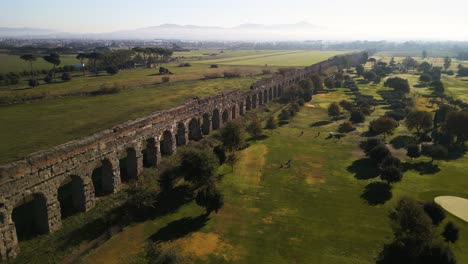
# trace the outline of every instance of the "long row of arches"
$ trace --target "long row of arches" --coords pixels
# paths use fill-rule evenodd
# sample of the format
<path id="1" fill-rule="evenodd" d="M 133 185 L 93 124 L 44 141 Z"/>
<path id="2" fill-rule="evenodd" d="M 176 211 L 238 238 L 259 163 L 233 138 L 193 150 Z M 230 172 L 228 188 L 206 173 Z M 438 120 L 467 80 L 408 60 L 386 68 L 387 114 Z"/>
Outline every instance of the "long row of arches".
<path id="1" fill-rule="evenodd" d="M 13 222 L 18 240 L 24 240 L 29 239 L 39 234 L 44 234 L 61 227 L 61 220 L 77 213 L 86 211 L 93 207 L 96 199 L 117 192 L 122 182 L 127 182 L 137 178 L 144 167 L 152 167 L 157 166 L 163 156 L 175 154 L 178 146 L 186 145 L 191 141 L 197 141 L 214 130 L 222 128 L 226 123 L 243 115 L 248 111 L 271 101 L 283 92 L 278 86 L 249 94 L 241 101 L 223 108 L 215 108 L 199 116 L 177 122 L 158 134 L 149 136 L 122 148 L 118 153 L 112 153 L 100 160 L 90 165 L 88 169 L 81 172 L 62 177 L 56 185 L 58 190 L 53 194 L 46 191 L 38 191 L 21 198 L 10 212 L 11 218 L 0 209 L 0 227 L 9 221 Z"/>

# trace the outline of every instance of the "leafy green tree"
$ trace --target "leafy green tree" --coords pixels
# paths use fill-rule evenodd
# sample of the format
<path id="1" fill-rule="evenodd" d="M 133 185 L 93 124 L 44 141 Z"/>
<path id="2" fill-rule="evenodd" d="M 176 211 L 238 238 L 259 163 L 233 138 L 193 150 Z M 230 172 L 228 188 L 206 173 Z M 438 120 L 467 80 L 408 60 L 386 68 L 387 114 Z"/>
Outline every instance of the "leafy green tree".
<path id="1" fill-rule="evenodd" d="M 421 156 L 420 146 L 417 144 L 411 144 L 407 146 L 407 156 L 411 158 L 411 160 L 412 160 Z"/>
<path id="2" fill-rule="evenodd" d="M 210 184 L 213 182 L 215 171 L 218 165 L 218 162 L 213 152 L 207 150 L 199 149 L 187 149 L 182 152 L 180 156 L 181 160 L 181 168 L 185 173 L 185 180 L 194 183 L 195 186 L 199 188 Z"/>
<path id="3" fill-rule="evenodd" d="M 221 141 L 224 143 L 223 144 L 228 151 L 233 151 L 239 149 L 242 144 L 243 144 L 244 140 L 242 127 L 239 122 L 233 121 L 229 121 L 223 129 L 222 128 L 220 133 L 221 137 Z"/>
<path id="4" fill-rule="evenodd" d="M 432 159 L 431 162 L 432 162 L 435 160 L 441 160 L 447 158 L 448 154 L 448 151 L 444 146 L 440 145 L 433 145 L 430 150 L 430 152 L 429 154 Z"/>
<path id="5" fill-rule="evenodd" d="M 360 111 L 356 110 L 351 112 L 350 119 L 348 119 L 354 123 L 363 123 L 365 120 L 365 115 Z"/>
<path id="6" fill-rule="evenodd" d="M 37 59 L 37 56 L 33 54 L 24 54 L 20 56 L 20 60 L 21 59 L 29 63 L 30 65 L 30 76 L 32 77 L 34 75 L 33 72 L 33 61 L 34 63 Z"/>
<path id="7" fill-rule="evenodd" d="M 408 56 L 404 60 L 403 58 L 402 65 L 406 70 L 412 69 L 415 69 L 418 65 L 417 61 L 413 58 Z"/>
<path id="8" fill-rule="evenodd" d="M 427 52 L 428 51 L 424 50 L 422 52 L 422 58 L 425 59 L 427 58 Z"/>
<path id="9" fill-rule="evenodd" d="M 458 227 L 450 221 L 445 226 L 442 235 L 444 237 L 445 241 L 450 243 L 454 243 L 458 240 L 459 236 L 459 231 Z"/>
<path id="10" fill-rule="evenodd" d="M 433 66 L 427 62 L 425 61 L 423 62 L 422 63 L 418 65 L 418 71 L 425 73 L 429 73 L 432 69 Z"/>
<path id="11" fill-rule="evenodd" d="M 103 54 L 98 52 L 92 52 L 87 55 L 88 59 L 92 61 L 93 65 L 93 72 L 96 76 L 98 74 L 97 63 L 97 61 L 103 58 Z"/>
<path id="12" fill-rule="evenodd" d="M 75 58 L 80 60 L 81 69 L 83 74 L 83 76 L 85 76 L 85 72 L 84 59 L 87 59 L 89 56 L 89 54 L 85 53 L 80 53 L 76 56 L 77 57 Z"/>
<path id="13" fill-rule="evenodd" d="M 52 54 L 46 55 L 42 58 L 47 62 L 52 64 L 53 65 L 52 72 L 52 79 L 55 79 L 55 74 L 56 66 L 60 65 L 61 61 L 60 59 L 60 55 L 56 53 L 50 53 Z"/>
<path id="14" fill-rule="evenodd" d="M 392 135 L 396 127 L 398 127 L 398 124 L 393 118 L 385 116 L 382 116 L 377 119 L 370 122 L 369 129 L 374 133 L 378 135 L 383 133 L 385 139 L 387 135 Z"/>
<path id="15" fill-rule="evenodd" d="M 420 75 L 419 80 L 419 81 L 424 83 L 428 83 L 432 81 L 432 79 L 431 75 L 427 74 L 428 73 L 424 73 Z"/>
<path id="16" fill-rule="evenodd" d="M 223 207 L 224 203 L 223 195 L 216 189 L 214 185 L 208 185 L 197 192 L 196 199 L 195 198 L 197 205 L 198 205 L 205 208 L 206 210 L 206 215 L 208 215 L 212 212 L 215 211 L 216 213 Z"/>
<path id="17" fill-rule="evenodd" d="M 450 57 L 446 56 L 444 59 L 444 64 L 443 66 L 446 71 L 449 67 L 450 68 L 452 61 Z"/>
<path id="18" fill-rule="evenodd" d="M 444 126 L 444 129 L 457 137 L 457 142 L 459 145 L 463 145 L 463 143 L 467 140 L 468 136 L 468 111 L 462 111 L 454 112 L 456 111 L 452 111 L 447 114 Z"/>
<path id="19" fill-rule="evenodd" d="M 393 88 L 396 92 L 397 91 L 404 93 L 409 93 L 410 91 L 410 86 L 408 81 L 409 80 L 398 77 L 390 77 L 392 78 L 388 78 L 384 83 L 384 86 L 387 87 Z"/>
<path id="20" fill-rule="evenodd" d="M 358 76 L 362 76 L 364 72 L 364 66 L 360 64 L 356 66 L 356 72 Z"/>
<path id="21" fill-rule="evenodd" d="M 259 138 L 263 133 L 261 121 L 255 116 L 250 122 L 247 127 L 246 129 L 249 134 L 255 139 Z"/>
<path id="22" fill-rule="evenodd" d="M 382 143 L 377 145 L 368 152 L 367 153 L 367 154 L 371 160 L 372 160 L 376 163 L 380 163 L 381 162 L 387 157 L 391 155 L 390 151 L 388 149 L 385 145 L 385 144 Z"/>
<path id="23" fill-rule="evenodd" d="M 270 130 L 274 129 L 278 127 L 278 121 L 274 116 L 270 116 L 267 120 L 265 128 Z"/>
<path id="24" fill-rule="evenodd" d="M 315 93 L 323 90 L 323 81 L 321 77 L 317 74 L 312 74 L 310 78 L 311 78 L 312 82 L 313 82 L 314 92 Z"/>
<path id="25" fill-rule="evenodd" d="M 373 71 L 366 71 L 363 75 L 363 76 L 366 80 L 371 81 L 375 80 L 377 77 L 376 73 Z"/>
<path id="26" fill-rule="evenodd" d="M 227 155 L 226 162 L 231 168 L 231 171 L 233 171 L 234 166 L 237 162 L 239 159 L 239 157 L 237 153 L 233 151 L 234 152 L 231 152 Z"/>
<path id="27" fill-rule="evenodd" d="M 282 121 L 286 121 L 290 119 L 291 118 L 291 114 L 289 110 L 285 109 L 282 109 L 281 113 L 280 111 L 279 119 Z"/>
<path id="28" fill-rule="evenodd" d="M 437 226 L 445 219 L 445 213 L 443 209 L 440 205 L 433 201 L 428 201 L 430 202 L 425 202 L 423 206 L 424 210 L 429 216 L 432 220 L 432 223 Z"/>
<path id="29" fill-rule="evenodd" d="M 334 102 L 330 104 L 327 111 L 328 111 L 328 115 L 332 118 L 335 118 L 340 115 L 341 111 L 341 109 L 338 103 Z"/>
<path id="30" fill-rule="evenodd" d="M 384 167 L 383 169 L 380 176 L 382 180 L 388 182 L 386 183 L 390 184 L 401 181 L 403 175 L 401 169 L 395 166 Z"/>
<path id="31" fill-rule="evenodd" d="M 421 130 L 427 130 L 433 127 L 433 117 L 431 113 L 426 111 L 419 110 L 415 110 L 415 111 L 410 112 L 407 116 L 405 120 L 405 124 L 409 131 L 416 129 L 417 133 L 419 134 Z"/>

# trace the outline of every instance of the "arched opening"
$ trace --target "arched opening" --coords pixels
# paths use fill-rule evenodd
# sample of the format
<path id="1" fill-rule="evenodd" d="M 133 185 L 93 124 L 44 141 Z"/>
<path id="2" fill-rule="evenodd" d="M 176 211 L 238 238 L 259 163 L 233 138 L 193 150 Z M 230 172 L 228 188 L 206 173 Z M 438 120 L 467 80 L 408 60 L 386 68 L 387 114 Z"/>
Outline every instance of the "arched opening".
<path id="1" fill-rule="evenodd" d="M 231 118 L 232 120 L 236 119 L 236 105 L 233 105 L 231 111 Z"/>
<path id="2" fill-rule="evenodd" d="M 266 104 L 268 101 L 268 95 L 267 90 L 264 90 L 263 93 L 264 104 Z"/>
<path id="3" fill-rule="evenodd" d="M 201 139 L 202 135 L 201 134 L 201 130 L 199 122 L 199 120 L 195 118 L 192 118 L 189 123 L 189 140 L 197 141 Z"/>
<path id="4" fill-rule="evenodd" d="M 223 125 L 227 123 L 229 120 L 229 113 L 227 109 L 226 109 L 223 111 L 222 118 Z"/>
<path id="5" fill-rule="evenodd" d="M 258 99 L 259 97 L 258 103 L 259 105 L 263 105 L 263 94 L 261 90 L 258 94 Z"/>
<path id="6" fill-rule="evenodd" d="M 112 165 L 109 160 L 106 159 L 101 162 L 101 166 L 96 168 L 93 172 L 92 175 L 92 180 L 96 197 L 104 196 L 112 193 L 113 191 L 114 180 L 113 175 L 113 170 Z"/>
<path id="7" fill-rule="evenodd" d="M 185 125 L 183 122 L 179 122 L 177 126 L 177 130 L 176 139 L 177 146 L 185 145 L 187 143 L 186 140 L 186 130 Z"/>
<path id="8" fill-rule="evenodd" d="M 86 208 L 86 204 L 84 187 L 83 180 L 78 176 L 74 175 L 67 178 L 62 185 L 58 188 L 58 199 L 60 204 L 61 214 L 62 219 L 64 219 L 79 212 L 84 212 Z"/>
<path id="9" fill-rule="evenodd" d="M 247 96 L 246 101 L 246 111 L 250 111 L 251 109 L 251 100 L 250 96 Z"/>
<path id="10" fill-rule="evenodd" d="M 203 114 L 203 121 L 202 128 L 202 132 L 204 135 L 208 135 L 210 132 L 210 123 L 211 123 L 209 114 L 208 113 L 204 113 L 206 114 Z"/>
<path id="11" fill-rule="evenodd" d="M 277 96 L 277 86 L 273 87 L 273 97 L 276 98 Z"/>
<path id="12" fill-rule="evenodd" d="M 33 238 L 38 235 L 45 234 L 49 232 L 48 216 L 47 207 L 47 201 L 46 197 L 42 194 L 37 193 L 26 197 L 23 201 L 23 203 L 13 209 L 12 215 L 12 219 L 15 224 L 17 236 L 19 241 L 27 240 Z"/>
<path id="13" fill-rule="evenodd" d="M 241 116 L 244 115 L 244 102 L 240 102 L 239 107 L 239 113 Z"/>
<path id="14" fill-rule="evenodd" d="M 155 138 L 150 138 L 143 142 L 145 147 L 142 152 L 143 154 L 143 166 L 146 167 L 153 167 L 157 165 L 158 163 L 158 146 L 157 142 Z"/>
<path id="15" fill-rule="evenodd" d="M 129 181 L 137 178 L 138 170 L 138 166 L 137 153 L 135 149 L 131 147 L 126 149 L 123 159 L 122 157 L 119 162 L 121 178 L 121 182 L 129 182 Z"/>
<path id="16" fill-rule="evenodd" d="M 212 129 L 215 130 L 219 129 L 220 125 L 220 113 L 218 109 L 214 109 L 213 111 L 212 122 Z"/>
<path id="17" fill-rule="evenodd" d="M 163 134 L 161 140 L 160 139 L 160 144 L 161 154 L 164 155 L 172 155 L 174 152 L 173 146 L 174 144 L 172 133 L 168 130 L 166 130 Z"/>
<path id="18" fill-rule="evenodd" d="M 257 106 L 257 96 L 258 95 L 254 94 L 252 96 L 252 109 L 255 109 Z"/>
<path id="19" fill-rule="evenodd" d="M 272 101 L 273 100 L 273 96 L 272 89 L 270 86 L 269 90 L 268 95 L 269 93 L 269 101 Z"/>

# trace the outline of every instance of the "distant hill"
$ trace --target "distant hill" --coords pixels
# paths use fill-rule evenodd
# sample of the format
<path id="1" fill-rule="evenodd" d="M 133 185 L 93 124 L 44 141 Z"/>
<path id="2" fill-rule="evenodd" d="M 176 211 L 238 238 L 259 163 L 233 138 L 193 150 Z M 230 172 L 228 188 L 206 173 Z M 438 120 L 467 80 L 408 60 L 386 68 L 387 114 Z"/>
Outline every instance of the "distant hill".
<path id="1" fill-rule="evenodd" d="M 321 37 L 320 33 L 323 32 L 321 27 L 305 22 L 300 22 L 295 24 L 278 24 L 274 25 L 252 24 L 244 24 L 234 27 L 229 28 L 219 27 L 210 27 L 191 25 L 163 24 L 158 26 L 103 33 L 76 34 L 60 32 L 46 29 L 24 28 L 0 28 L 0 37 L 37 38 L 43 37 L 56 38 L 78 38 L 101 39 L 171 39 L 194 40 L 248 40 L 252 41 L 259 40 L 287 40 L 310 39 L 316 39 Z"/>

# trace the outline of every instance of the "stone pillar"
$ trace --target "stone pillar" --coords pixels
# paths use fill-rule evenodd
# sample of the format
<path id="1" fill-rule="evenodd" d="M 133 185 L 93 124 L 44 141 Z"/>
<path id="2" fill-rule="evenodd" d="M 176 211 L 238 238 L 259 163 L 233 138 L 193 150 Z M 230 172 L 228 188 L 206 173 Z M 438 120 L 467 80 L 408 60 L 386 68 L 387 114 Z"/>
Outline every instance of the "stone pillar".
<path id="1" fill-rule="evenodd" d="M 57 193 L 58 189 L 51 194 L 46 198 L 46 204 L 48 223 L 48 230 L 49 232 L 53 232 L 61 228 L 62 224 L 61 219 L 61 210 L 60 203 L 57 196 L 59 194 Z"/>
<path id="2" fill-rule="evenodd" d="M 91 177 L 85 177 L 83 178 L 82 179 L 82 185 L 83 183 L 82 189 L 83 193 L 82 198 L 83 200 L 79 202 L 78 201 L 75 203 L 79 203 L 81 208 L 78 209 L 85 212 L 88 211 L 94 207 L 95 203 L 95 195 L 93 183 Z M 91 172 L 89 175 L 91 175 L 92 171 Z"/>
<path id="3" fill-rule="evenodd" d="M 15 258 L 19 254 L 20 250 L 17 239 L 16 230 L 14 223 L 10 220 L 4 219 L 8 222 L 4 223 L 0 223 L 0 260 L 6 261 L 6 260 Z M 10 218 L 10 216 L 3 216 L 6 218 Z"/>
<path id="4" fill-rule="evenodd" d="M 146 155 L 146 163 L 150 166 L 154 167 L 158 165 L 160 162 L 161 157 L 160 148 L 160 143 L 158 139 L 156 138 L 151 138 L 147 140 Z"/>
<path id="5" fill-rule="evenodd" d="M 134 160 L 130 160 L 130 156 L 127 151 L 127 165 L 128 173 L 129 173 L 131 169 L 133 174 L 134 171 L 137 175 L 133 175 L 127 174 L 131 177 L 135 178 L 139 176 L 143 171 L 143 156 L 141 142 L 140 142 L 135 146 L 133 148 L 134 152 L 135 150 L 135 155 Z"/>
<path id="6" fill-rule="evenodd" d="M 121 186 L 120 168 L 119 163 L 119 155 L 116 153 L 112 153 L 114 154 L 106 159 L 108 160 L 103 161 L 102 166 L 103 181 L 102 185 L 103 185 L 104 192 L 109 193 L 115 193 L 119 191 Z"/>

